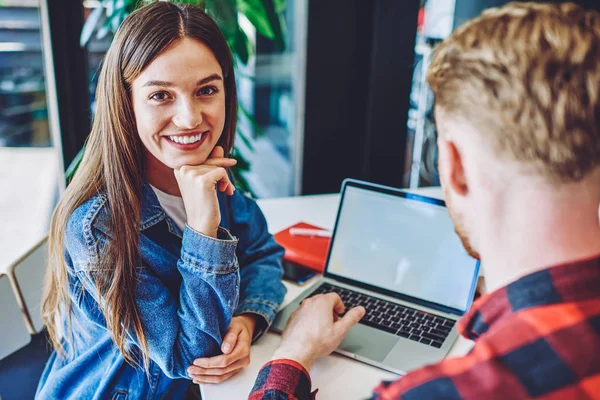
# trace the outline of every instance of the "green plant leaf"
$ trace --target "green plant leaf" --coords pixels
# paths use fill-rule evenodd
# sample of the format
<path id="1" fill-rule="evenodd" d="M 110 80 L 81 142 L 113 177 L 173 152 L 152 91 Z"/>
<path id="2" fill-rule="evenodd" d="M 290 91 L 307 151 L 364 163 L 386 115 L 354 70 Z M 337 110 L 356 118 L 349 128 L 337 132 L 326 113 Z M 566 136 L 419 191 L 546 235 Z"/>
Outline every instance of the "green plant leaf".
<path id="1" fill-rule="evenodd" d="M 268 13 L 262 0 L 237 0 L 238 10 L 247 17 L 250 22 L 254 25 L 258 33 L 272 40 L 275 36 L 274 31 L 268 18 Z"/>
<path id="2" fill-rule="evenodd" d="M 137 9 L 142 7 L 145 5 L 144 1 L 140 0 L 125 0 L 125 7 L 127 14 L 127 15 L 131 13 Z"/>
<path id="3" fill-rule="evenodd" d="M 100 6 L 91 11 L 82 29 L 80 37 L 80 46 L 85 47 L 89 41 L 101 18 L 104 12 L 104 8 L 101 4 Z"/>
<path id="4" fill-rule="evenodd" d="M 279 50 L 283 51 L 285 48 L 285 43 L 282 24 L 282 20 L 276 10 L 273 0 L 237 0 L 238 10 L 245 15 L 248 19 L 255 27 L 258 33 L 265 37 L 274 41 Z"/>
<path id="5" fill-rule="evenodd" d="M 236 165 L 237 166 L 239 171 L 249 171 L 251 166 L 250 162 L 245 158 L 239 150 L 240 149 L 234 149 L 232 153 L 232 156 L 238 161 Z"/>
<path id="6" fill-rule="evenodd" d="M 205 0 L 205 9 L 208 15 L 213 18 L 225 36 L 229 43 L 233 43 L 238 29 L 237 12 L 235 0 Z"/>
<path id="7" fill-rule="evenodd" d="M 240 70 L 236 70 L 236 77 L 239 78 L 243 78 L 248 79 L 254 82 L 256 82 L 256 77 Z"/>
<path id="8" fill-rule="evenodd" d="M 107 10 L 107 15 L 104 21 L 102 28 L 107 29 L 111 32 L 115 33 L 119 26 L 117 23 L 118 14 L 122 11 L 120 10 L 115 10 L 109 15 Z"/>
<path id="9" fill-rule="evenodd" d="M 237 160 L 237 164 L 230 169 L 233 175 L 234 181 L 235 186 L 243 190 L 252 197 L 256 199 L 256 196 L 245 177 L 245 173 L 250 170 L 250 164 L 237 149 L 234 148 L 232 154 L 233 157 Z"/>
<path id="10" fill-rule="evenodd" d="M 203 6 L 204 4 L 203 0 L 181 0 L 177 1 L 180 2 L 197 6 Z"/>
<path id="11" fill-rule="evenodd" d="M 248 148 L 250 151 L 254 152 L 254 146 L 252 142 L 252 139 L 241 130 L 238 128 L 236 132 L 237 132 L 237 137 L 239 137 L 242 141 Z"/>
<path id="12" fill-rule="evenodd" d="M 274 0 L 263 0 L 263 2 L 268 3 L 267 11 L 269 20 L 270 20 L 274 30 L 275 36 L 273 40 L 278 49 L 282 52 L 285 50 L 285 21 L 283 18 L 281 13 L 277 11 L 274 4 Z"/>
<path id="13" fill-rule="evenodd" d="M 260 137 L 264 135 L 264 130 L 259 126 L 254 118 L 254 117 L 245 107 L 240 104 L 238 106 L 238 110 L 241 111 L 242 115 L 250 122 L 255 132 L 257 137 Z"/>
<path id="14" fill-rule="evenodd" d="M 107 1 L 103 3 L 105 5 L 106 11 L 106 15 L 107 17 L 111 17 L 117 8 L 118 6 L 117 2 L 119 1 L 117 0 L 113 0 L 111 1 Z"/>
<path id="15" fill-rule="evenodd" d="M 275 9 L 277 13 L 282 13 L 286 8 L 287 3 L 286 0 L 273 0 L 274 6 L 275 4 Z"/>
<path id="16" fill-rule="evenodd" d="M 238 26 L 233 44 L 233 50 L 243 64 L 247 65 L 250 55 L 255 51 L 252 45 L 244 31 Z"/>
<path id="17" fill-rule="evenodd" d="M 66 171 L 65 170 L 65 175 L 66 185 L 70 182 L 79 166 L 83 158 L 83 157 L 85 150 L 85 144 L 79 151 L 69 165 Z"/>
<path id="18" fill-rule="evenodd" d="M 104 25 L 99 29 L 98 30 L 96 36 L 97 39 L 102 39 L 106 37 L 111 31 L 111 30 L 109 25 Z"/>
<path id="19" fill-rule="evenodd" d="M 113 33 L 116 33 L 121 24 L 127 15 L 127 12 L 125 8 L 121 8 L 117 10 L 116 10 L 112 17 L 111 18 L 111 29 Z"/>

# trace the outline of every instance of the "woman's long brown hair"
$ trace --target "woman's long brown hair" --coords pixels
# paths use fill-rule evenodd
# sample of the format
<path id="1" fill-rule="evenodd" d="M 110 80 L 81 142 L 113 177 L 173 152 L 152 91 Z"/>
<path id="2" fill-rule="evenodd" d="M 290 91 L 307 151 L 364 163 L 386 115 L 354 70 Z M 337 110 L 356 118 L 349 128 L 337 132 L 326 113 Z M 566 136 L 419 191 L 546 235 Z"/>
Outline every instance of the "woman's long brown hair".
<path id="1" fill-rule="evenodd" d="M 156 2 L 139 9 L 127 17 L 116 34 L 103 62 L 96 91 L 97 110 L 82 162 L 54 212 L 49 235 L 49 264 L 46 274 L 42 312 L 52 344 L 60 356 L 66 356 L 69 349 L 63 345 L 73 340 L 72 311 L 64 244 L 67 221 L 75 209 L 97 194 L 103 193 L 110 218 L 109 225 L 110 237 L 90 275 L 101 298 L 99 305 L 114 342 L 129 364 L 142 365 L 147 372 L 149 364 L 148 346 L 136 305 L 136 270 L 140 263 L 139 251 L 141 194 L 144 172 L 144 151 L 136 127 L 130 92 L 132 82 L 161 53 L 175 42 L 185 37 L 196 39 L 211 49 L 223 70 L 226 101 L 226 120 L 220 143 L 228 154 L 232 147 L 235 133 L 237 106 L 233 61 L 227 42 L 215 23 L 202 9 L 185 4 Z M 127 332 L 137 339 L 142 360 L 134 356 L 127 342 Z M 68 330 L 63 333 L 64 322 Z"/>

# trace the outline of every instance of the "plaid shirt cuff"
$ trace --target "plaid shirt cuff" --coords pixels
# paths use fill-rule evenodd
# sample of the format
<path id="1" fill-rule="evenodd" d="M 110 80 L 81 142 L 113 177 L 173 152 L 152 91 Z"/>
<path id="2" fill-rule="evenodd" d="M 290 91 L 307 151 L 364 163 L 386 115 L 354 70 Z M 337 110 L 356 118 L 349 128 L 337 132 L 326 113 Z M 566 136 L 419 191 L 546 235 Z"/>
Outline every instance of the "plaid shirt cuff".
<path id="1" fill-rule="evenodd" d="M 314 400 L 317 392 L 317 390 L 311 393 L 311 381 L 310 376 L 306 370 L 300 364 L 295 361 L 287 359 L 277 359 L 269 362 L 263 366 L 258 375 L 253 388 L 249 396 L 249 400 L 268 399 L 295 400 Z"/>

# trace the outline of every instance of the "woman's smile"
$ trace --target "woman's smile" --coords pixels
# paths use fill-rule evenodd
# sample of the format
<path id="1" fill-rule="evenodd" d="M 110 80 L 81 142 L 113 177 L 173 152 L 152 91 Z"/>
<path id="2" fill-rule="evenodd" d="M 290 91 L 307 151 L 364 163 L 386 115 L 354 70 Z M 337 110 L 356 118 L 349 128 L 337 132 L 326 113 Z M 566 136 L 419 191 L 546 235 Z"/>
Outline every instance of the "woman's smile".
<path id="1" fill-rule="evenodd" d="M 157 187 L 174 187 L 176 183 L 172 171 L 185 165 L 194 166 L 203 164 L 212 152 L 222 135 L 226 119 L 225 92 L 222 69 L 212 50 L 199 41 L 189 38 L 184 38 L 173 43 L 149 64 L 147 68 L 134 80 L 132 85 L 133 103 L 137 129 L 140 138 L 145 147 L 147 179 Z"/>
<path id="2" fill-rule="evenodd" d="M 189 151 L 194 150 L 200 147 L 205 141 L 210 131 L 198 132 L 196 131 L 182 134 L 163 136 L 160 138 L 165 140 L 168 144 L 174 147 L 179 150 L 185 151 Z"/>

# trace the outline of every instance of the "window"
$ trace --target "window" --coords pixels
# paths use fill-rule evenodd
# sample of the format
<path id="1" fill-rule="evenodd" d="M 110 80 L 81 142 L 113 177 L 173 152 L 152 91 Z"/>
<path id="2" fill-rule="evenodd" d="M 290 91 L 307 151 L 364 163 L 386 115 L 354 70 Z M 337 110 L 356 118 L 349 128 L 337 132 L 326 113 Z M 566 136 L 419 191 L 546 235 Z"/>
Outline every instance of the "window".
<path id="1" fill-rule="evenodd" d="M 302 113 L 304 98 L 304 87 L 307 10 L 307 0 L 287 0 L 284 14 L 287 33 L 285 50 L 281 52 L 276 50 L 272 42 L 259 36 L 251 35 L 255 42 L 256 56 L 251 58 L 247 66 L 239 65 L 237 76 L 240 106 L 245 108 L 253 117 L 255 124 L 250 123 L 249 118 L 240 118 L 239 127 L 242 135 L 250 135 L 252 150 L 243 144 L 241 140 L 237 141 L 240 151 L 250 162 L 250 171 L 246 176 L 253 191 L 259 197 L 281 197 L 299 194 L 299 189 L 302 152 Z M 244 24 L 245 31 L 255 32 L 250 24 Z"/>
<path id="2" fill-rule="evenodd" d="M 419 20 L 415 46 L 415 58 L 412 88 L 410 98 L 410 105 L 408 123 L 408 141 L 405 173 L 404 178 L 404 186 L 415 188 L 423 186 L 439 186 L 440 182 L 437 167 L 437 134 L 435 126 L 433 107 L 434 103 L 433 95 L 426 81 L 426 73 L 430 63 L 432 51 L 435 45 L 450 35 L 454 24 L 455 0 L 423 0 L 419 15 Z"/>
<path id="3" fill-rule="evenodd" d="M 42 39 L 40 17 L 39 0 L 27 0 L 9 1 L 0 1 L 0 222 L 0 272 L 46 235 L 48 231 L 50 217 L 57 200 L 62 166 L 57 149 L 53 146 L 49 127 Z"/>

